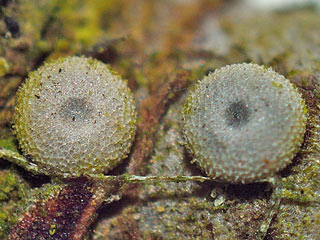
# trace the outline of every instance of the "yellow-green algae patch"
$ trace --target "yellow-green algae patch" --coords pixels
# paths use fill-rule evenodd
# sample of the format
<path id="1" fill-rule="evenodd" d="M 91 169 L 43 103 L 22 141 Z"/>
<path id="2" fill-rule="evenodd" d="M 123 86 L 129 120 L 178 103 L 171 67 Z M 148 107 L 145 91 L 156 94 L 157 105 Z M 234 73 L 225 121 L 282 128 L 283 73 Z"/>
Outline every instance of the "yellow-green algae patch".
<path id="1" fill-rule="evenodd" d="M 29 185 L 25 183 L 21 177 L 13 170 L 1 170 L 0 173 L 0 238 L 4 240 L 9 233 L 11 228 L 18 220 L 22 211 L 28 204 L 28 193 L 30 189 Z"/>
<path id="2" fill-rule="evenodd" d="M 123 7 L 125 4 L 120 1 L 82 1 L 78 0 L 64 1 L 57 0 L 49 1 L 31 1 L 21 0 L 23 1 L 9 3 L 8 7 L 2 7 L 4 15 L 12 18 L 18 23 L 20 30 L 20 35 L 16 38 L 0 38 L 1 45 L 0 51 L 4 56 L 7 51 L 10 60 L 14 59 L 13 66 L 14 69 L 25 70 L 29 71 L 37 58 L 50 55 L 49 58 L 55 58 L 69 54 L 75 54 L 90 48 L 98 43 L 104 42 L 110 38 L 119 37 L 119 35 L 114 36 L 106 33 L 115 25 L 112 22 L 124 11 Z M 0 63 L 0 75 L 8 71 L 8 64 Z M 6 58 L 4 63 L 9 61 Z M 15 65 L 19 62 L 19 66 Z"/>
<path id="3" fill-rule="evenodd" d="M 2 77 L 8 73 L 9 71 L 10 73 L 11 67 L 11 66 L 5 58 L 1 57 L 0 58 L 0 77 Z"/>
<path id="4" fill-rule="evenodd" d="M 17 152 L 17 142 L 15 137 L 9 133 L 9 129 L 5 128 L 4 128 L 0 130 L 0 136 L 1 134 L 0 143 L 0 147 L 3 148 Z"/>

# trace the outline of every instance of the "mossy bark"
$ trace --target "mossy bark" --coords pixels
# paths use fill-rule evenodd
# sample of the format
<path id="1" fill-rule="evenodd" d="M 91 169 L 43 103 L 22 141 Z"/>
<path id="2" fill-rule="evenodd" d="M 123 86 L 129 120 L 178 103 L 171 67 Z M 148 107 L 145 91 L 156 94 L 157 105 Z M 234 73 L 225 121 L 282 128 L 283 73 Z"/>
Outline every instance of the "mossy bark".
<path id="1" fill-rule="evenodd" d="M 92 56 L 109 64 L 128 80 L 130 87 L 134 92 L 140 114 L 138 135 L 131 156 L 127 161 L 109 174 L 123 172 L 145 175 L 201 175 L 197 167 L 189 163 L 192 158 L 186 154 L 181 133 L 181 113 L 188 89 L 208 72 L 227 64 L 239 62 L 253 62 L 270 66 L 296 84 L 306 102 L 309 112 L 309 119 L 304 144 L 291 165 L 279 174 L 281 180 L 280 197 L 280 211 L 273 211 L 274 201 L 270 198 L 272 191 L 268 183 L 257 183 L 245 185 L 224 185 L 217 183 L 158 183 L 154 185 L 132 185 L 126 188 L 121 201 L 104 205 L 95 224 L 89 227 L 90 221 L 82 221 L 88 231 L 87 239 L 257 239 L 318 239 L 320 234 L 319 184 L 320 180 L 319 147 L 319 96 L 320 32 L 319 13 L 314 10 L 293 10 L 289 12 L 258 14 L 232 9 L 233 2 L 219 0 L 187 1 L 147 1 L 139 0 L 111 1 L 57 1 L 11 1 L 1 6 L 0 30 L 0 146 L 17 151 L 18 145 L 10 130 L 15 101 L 15 93 L 27 74 L 47 60 L 68 55 L 81 55 Z M 36 208 L 41 198 L 47 205 L 50 195 L 58 204 L 58 196 L 70 190 L 67 185 L 50 182 L 48 178 L 34 176 L 0 158 L 1 199 L 0 204 L 0 238 L 7 236 L 20 217 L 29 215 L 24 210 L 26 206 L 33 206 L 37 211 L 31 213 L 40 218 L 41 207 Z M 19 33 L 12 32 L 4 17 L 9 17 L 19 25 Z M 59 229 L 53 222 L 48 232 L 53 240 Z M 73 239 L 64 227 L 66 239 Z M 17 224 L 11 234 L 21 231 Z M 49 193 L 43 197 L 42 191 Z M 218 43 L 222 44 L 221 48 L 216 47 Z M 110 197 L 115 193 L 110 190 Z"/>

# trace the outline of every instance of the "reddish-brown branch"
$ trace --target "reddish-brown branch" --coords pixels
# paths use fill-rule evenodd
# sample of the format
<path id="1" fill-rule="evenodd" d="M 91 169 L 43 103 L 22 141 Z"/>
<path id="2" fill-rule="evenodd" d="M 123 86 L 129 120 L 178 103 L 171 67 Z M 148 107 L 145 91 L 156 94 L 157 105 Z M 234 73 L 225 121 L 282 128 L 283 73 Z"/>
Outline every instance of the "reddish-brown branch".
<path id="1" fill-rule="evenodd" d="M 8 238 L 10 240 L 48 239 L 71 240 L 82 240 L 90 224 L 93 220 L 96 212 L 105 199 L 107 193 L 111 195 L 113 192 L 118 190 L 120 186 L 117 184 L 112 183 L 108 184 L 109 188 L 103 188 L 97 183 L 93 183 L 85 179 L 78 179 L 71 182 L 59 192 L 45 199 L 37 200 L 35 204 L 26 212 L 12 229 Z"/>
<path id="2" fill-rule="evenodd" d="M 131 174 L 136 174 L 141 175 L 145 174 L 145 170 L 142 166 L 147 160 L 153 150 L 154 144 L 154 138 L 159 126 L 160 121 L 164 114 L 167 110 L 170 103 L 183 92 L 182 89 L 185 89 L 187 85 L 189 74 L 186 70 L 180 70 L 175 73 L 171 80 L 167 82 L 160 88 L 158 92 L 154 93 L 151 97 L 147 98 L 143 103 L 140 111 L 140 115 L 141 119 L 138 125 L 136 144 L 131 157 L 128 172 Z"/>

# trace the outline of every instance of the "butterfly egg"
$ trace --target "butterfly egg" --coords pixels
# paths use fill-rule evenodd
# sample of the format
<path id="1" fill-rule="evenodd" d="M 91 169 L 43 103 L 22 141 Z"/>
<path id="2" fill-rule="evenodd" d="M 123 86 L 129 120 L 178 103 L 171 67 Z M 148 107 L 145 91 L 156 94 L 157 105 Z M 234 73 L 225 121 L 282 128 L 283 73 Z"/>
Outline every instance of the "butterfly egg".
<path id="1" fill-rule="evenodd" d="M 17 103 L 14 116 L 14 129 L 21 148 L 24 154 L 30 156 L 32 160 L 38 167 L 42 174 L 67 178 L 76 177 L 88 174 L 96 174 L 106 172 L 119 164 L 121 160 L 127 156 L 135 136 L 136 126 L 136 114 L 133 96 L 124 80 L 106 65 L 96 60 L 83 57 L 66 57 L 46 64 L 30 74 L 25 82 L 20 88 L 17 94 Z"/>
<path id="2" fill-rule="evenodd" d="M 183 131 L 186 141 L 186 148 L 194 157 L 194 161 L 208 176 L 223 182 L 238 183 L 244 183 L 257 182 L 271 176 L 288 165 L 294 156 L 298 152 L 305 133 L 307 117 L 307 111 L 304 101 L 292 83 L 283 76 L 277 73 L 270 68 L 249 63 L 242 63 L 225 66 L 206 77 L 196 85 L 187 98 L 183 112 Z"/>

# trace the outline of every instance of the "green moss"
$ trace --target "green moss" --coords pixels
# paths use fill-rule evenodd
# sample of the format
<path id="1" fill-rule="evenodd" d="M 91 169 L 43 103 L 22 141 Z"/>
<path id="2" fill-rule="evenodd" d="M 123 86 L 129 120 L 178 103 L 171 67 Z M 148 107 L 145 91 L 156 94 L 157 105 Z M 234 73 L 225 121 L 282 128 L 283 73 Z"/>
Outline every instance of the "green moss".
<path id="1" fill-rule="evenodd" d="M 104 38 L 105 31 L 111 25 L 108 25 L 108 18 L 112 18 L 119 13 L 122 4 L 117 1 L 113 0 L 109 1 L 87 1 L 84 3 L 81 1 L 75 1 L 64 1 L 59 3 L 59 9 L 60 9 L 57 13 L 57 18 L 63 23 L 63 27 L 62 31 L 65 32 L 64 36 L 68 41 L 72 40 L 75 44 L 71 47 L 79 46 L 78 44 L 82 45 L 82 47 L 87 47 L 95 43 Z"/>
<path id="2" fill-rule="evenodd" d="M 11 129 L 6 128 L 2 128 L 1 130 L 0 128 L 0 147 L 11 150 L 17 152 L 17 141 L 13 134 L 10 130 Z"/>
<path id="3" fill-rule="evenodd" d="M 0 58 L 0 77 L 4 76 L 5 75 L 9 72 L 10 72 L 11 68 L 11 66 L 5 58 L 1 57 Z"/>
<path id="4" fill-rule="evenodd" d="M 16 180 L 12 174 L 5 175 L 1 174 L 0 177 L 0 201 L 6 200 L 10 197 L 10 193 L 14 190 L 15 190 L 16 186 Z"/>
<path id="5" fill-rule="evenodd" d="M 10 150 L 15 151 L 17 151 L 16 140 L 16 139 L 12 137 L 13 138 L 5 139 L 0 139 L 0 147 Z"/>
<path id="6" fill-rule="evenodd" d="M 11 228 L 17 222 L 21 212 L 27 205 L 27 194 L 30 189 L 28 184 L 24 183 L 20 176 L 11 170 L 5 170 L 0 172 L 0 239 L 5 239 Z"/>
<path id="7" fill-rule="evenodd" d="M 274 87 L 281 88 L 284 86 L 282 84 L 274 81 L 272 81 L 272 84 Z"/>

